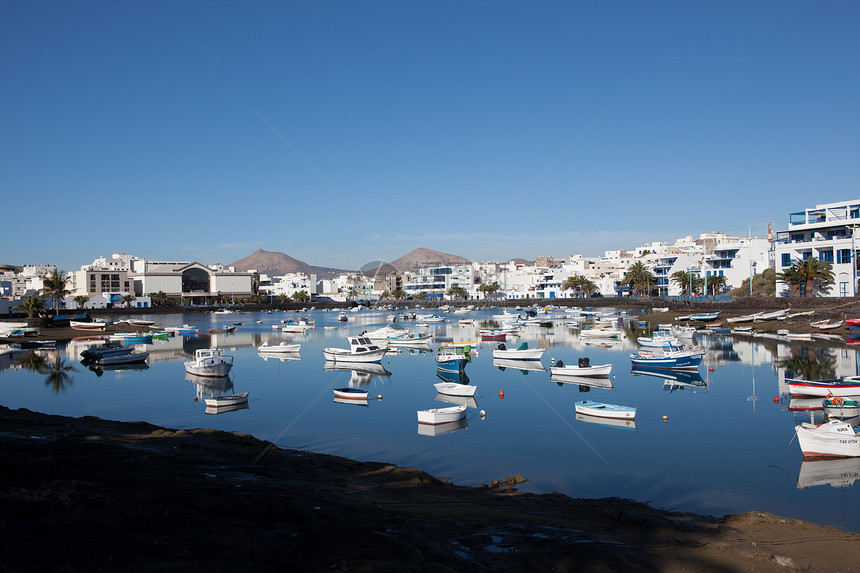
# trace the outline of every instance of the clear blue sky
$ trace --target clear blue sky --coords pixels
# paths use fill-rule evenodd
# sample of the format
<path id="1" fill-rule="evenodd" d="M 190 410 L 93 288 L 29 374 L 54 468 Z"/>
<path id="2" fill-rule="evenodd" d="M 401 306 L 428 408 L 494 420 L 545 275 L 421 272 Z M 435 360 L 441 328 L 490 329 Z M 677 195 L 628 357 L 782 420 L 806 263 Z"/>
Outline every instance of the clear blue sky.
<path id="1" fill-rule="evenodd" d="M 818 203 L 860 198 L 860 2 L 601 2 L 397 1 L 221 2 L 6 2 L 0 5 L 0 185 L 2 200 L 0 264 L 52 263 L 68 271 L 116 251 L 157 259 L 229 263 L 260 248 L 286 253 L 311 264 L 356 269 L 369 260 L 392 260 L 419 246 L 481 260 L 586 254 L 712 231 L 765 236 L 768 220 L 784 229 L 790 213 Z"/>

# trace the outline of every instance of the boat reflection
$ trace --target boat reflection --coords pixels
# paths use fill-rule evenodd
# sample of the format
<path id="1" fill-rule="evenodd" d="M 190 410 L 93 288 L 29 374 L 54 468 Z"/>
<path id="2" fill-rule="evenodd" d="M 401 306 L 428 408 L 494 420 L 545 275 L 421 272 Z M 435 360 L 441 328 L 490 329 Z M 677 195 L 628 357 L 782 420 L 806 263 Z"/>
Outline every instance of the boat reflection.
<path id="1" fill-rule="evenodd" d="M 497 358 L 492 360 L 492 365 L 503 371 L 507 368 L 518 370 L 525 375 L 533 371 L 545 372 L 547 370 L 539 360 L 527 360 L 499 359 Z"/>
<path id="2" fill-rule="evenodd" d="M 797 489 L 803 489 L 820 485 L 828 485 L 839 488 L 849 487 L 860 478 L 860 458 L 822 459 L 807 459 L 802 460 L 797 482 Z"/>
<path id="3" fill-rule="evenodd" d="M 791 396 L 789 403 L 789 411 L 800 411 L 823 410 L 823 397 L 813 397 L 801 398 Z"/>
<path id="4" fill-rule="evenodd" d="M 598 417 L 580 413 L 576 413 L 574 418 L 578 421 L 619 429 L 636 431 L 635 419 L 617 419 Z"/>
<path id="5" fill-rule="evenodd" d="M 333 397 L 333 402 L 339 404 L 346 404 L 360 406 L 365 408 L 369 406 L 369 400 L 363 400 L 349 399 L 337 397 Z"/>
<path id="6" fill-rule="evenodd" d="M 643 367 L 638 367 L 631 370 L 631 375 L 655 377 L 664 380 L 663 389 L 670 392 L 681 390 L 689 390 L 695 393 L 708 391 L 708 384 L 696 370 L 680 370 L 658 369 Z"/>
<path id="7" fill-rule="evenodd" d="M 120 372 L 136 370 L 144 370 L 149 369 L 149 365 L 145 362 L 140 363 L 118 364 L 110 364 L 102 365 L 98 363 L 90 364 L 87 368 L 98 376 L 100 376 L 107 371 Z"/>
<path id="8" fill-rule="evenodd" d="M 436 374 L 438 378 L 444 382 L 463 384 L 469 384 L 470 380 L 465 371 L 455 372 L 437 369 Z"/>
<path id="9" fill-rule="evenodd" d="M 324 371 L 346 371 L 350 372 L 350 377 L 349 386 L 352 387 L 367 385 L 377 378 L 386 378 L 391 376 L 391 372 L 385 369 L 385 367 L 378 363 L 341 363 L 329 361 L 325 361 L 323 368 Z"/>
<path id="10" fill-rule="evenodd" d="M 585 392 L 590 391 L 590 388 L 596 388 L 612 390 L 614 385 L 609 377 L 590 377 L 565 375 L 561 376 L 555 375 L 550 375 L 550 381 L 557 383 L 559 387 L 566 384 L 579 386 L 580 392 Z"/>
<path id="11" fill-rule="evenodd" d="M 271 352 L 258 352 L 258 356 L 265 361 L 274 360 L 282 362 L 293 361 L 297 361 L 302 359 L 300 353 L 296 352 L 283 352 L 279 353 Z"/>
<path id="12" fill-rule="evenodd" d="M 467 422 L 465 418 L 460 419 L 455 421 L 432 425 L 430 424 L 418 424 L 418 434 L 425 436 L 436 436 L 455 432 L 467 428 Z"/>
<path id="13" fill-rule="evenodd" d="M 207 377 L 186 373 L 185 380 L 191 382 L 195 387 L 195 401 L 211 398 L 223 395 L 233 389 L 233 383 L 229 376 L 219 377 Z M 223 408 L 217 408 L 218 411 Z"/>
<path id="14" fill-rule="evenodd" d="M 240 410 L 244 410 L 249 408 L 249 405 L 247 401 L 244 402 L 227 406 L 213 407 L 207 406 L 204 411 L 205 414 L 215 415 Z"/>
<path id="15" fill-rule="evenodd" d="M 437 393 L 434 399 L 440 401 L 456 405 L 464 405 L 470 408 L 477 409 L 478 406 L 475 398 L 471 396 L 458 396 L 440 393 Z"/>

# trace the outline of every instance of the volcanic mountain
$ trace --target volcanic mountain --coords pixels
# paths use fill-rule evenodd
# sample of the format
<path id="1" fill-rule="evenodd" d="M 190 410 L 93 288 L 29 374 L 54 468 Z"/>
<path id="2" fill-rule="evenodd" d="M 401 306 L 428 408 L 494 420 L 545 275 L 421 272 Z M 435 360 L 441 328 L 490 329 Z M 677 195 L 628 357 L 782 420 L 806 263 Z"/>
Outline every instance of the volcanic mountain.
<path id="1" fill-rule="evenodd" d="M 333 268 L 313 266 L 289 256 L 281 252 L 270 252 L 259 249 L 250 255 L 227 265 L 235 267 L 237 271 L 244 272 L 252 269 L 262 274 L 266 274 L 270 276 L 276 276 L 293 273 L 301 273 L 316 274 L 321 277 L 336 275 L 347 271 Z"/>
<path id="2" fill-rule="evenodd" d="M 383 275 L 395 270 L 400 271 L 414 271 L 423 268 L 447 265 L 461 265 L 471 263 L 468 259 L 457 255 L 449 254 L 424 248 L 417 248 L 403 256 L 389 263 L 384 264 L 377 269 L 362 269 L 365 274 L 379 274 Z"/>

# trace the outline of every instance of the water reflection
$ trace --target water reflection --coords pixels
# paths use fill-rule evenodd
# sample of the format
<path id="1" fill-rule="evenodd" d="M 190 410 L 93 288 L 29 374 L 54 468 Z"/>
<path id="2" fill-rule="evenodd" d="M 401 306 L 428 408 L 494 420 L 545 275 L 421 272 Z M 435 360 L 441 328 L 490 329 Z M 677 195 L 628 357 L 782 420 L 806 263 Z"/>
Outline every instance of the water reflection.
<path id="1" fill-rule="evenodd" d="M 359 364 L 341 363 L 325 361 L 323 368 L 324 371 L 346 371 L 350 372 L 350 376 L 349 387 L 355 387 L 368 385 L 376 379 L 381 379 L 390 377 L 392 373 L 379 363 L 363 363 Z"/>
<path id="2" fill-rule="evenodd" d="M 426 424 L 418 424 L 417 434 L 423 436 L 437 436 L 452 433 L 464 429 L 468 427 L 467 420 L 463 418 L 455 421 L 432 425 Z"/>
<path id="3" fill-rule="evenodd" d="M 830 354 L 830 349 L 822 347 L 814 347 L 794 346 L 789 357 L 778 360 L 776 365 L 785 371 L 785 376 L 789 378 L 801 378 L 807 380 L 816 380 L 834 378 L 836 374 L 836 361 Z"/>
<path id="4" fill-rule="evenodd" d="M 232 380 L 229 376 L 221 377 L 210 377 L 195 375 L 197 374 L 185 373 L 185 380 L 191 382 L 195 388 L 195 401 L 203 400 L 220 396 L 233 389 L 234 385 Z"/>
<path id="5" fill-rule="evenodd" d="M 831 460 L 812 460 L 806 459 L 802 460 L 797 482 L 797 488 L 802 489 L 822 485 L 828 485 L 838 488 L 849 487 L 860 478 L 860 458 L 846 458 Z"/>
<path id="6" fill-rule="evenodd" d="M 615 429 L 629 430 L 636 431 L 636 425 L 635 420 L 625 419 L 615 419 L 598 417 L 580 413 L 576 413 L 574 418 L 578 421 L 602 426 Z"/>
<path id="7" fill-rule="evenodd" d="M 670 392 L 686 389 L 695 392 L 708 392 L 708 384 L 702 377 L 698 370 L 679 370 L 655 369 L 644 367 L 638 367 L 631 370 L 631 374 L 637 376 L 653 377 L 663 380 L 663 385 L 662 389 Z"/>

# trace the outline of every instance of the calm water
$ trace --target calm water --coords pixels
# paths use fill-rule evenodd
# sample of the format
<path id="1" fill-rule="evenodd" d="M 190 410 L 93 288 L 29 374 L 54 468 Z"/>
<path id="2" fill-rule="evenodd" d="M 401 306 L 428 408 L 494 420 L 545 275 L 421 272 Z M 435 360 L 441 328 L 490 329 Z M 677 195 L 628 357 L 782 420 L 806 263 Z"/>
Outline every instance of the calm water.
<path id="1" fill-rule="evenodd" d="M 345 335 L 385 325 L 386 311 L 349 312 L 349 323 L 337 323 L 337 312 L 311 311 L 299 314 L 316 320 L 316 328 L 303 335 L 282 333 L 271 326 L 297 313 L 149 316 L 163 326 L 191 323 L 205 329 L 242 321 L 236 333 L 179 337 L 138 347 L 151 353 L 146 370 L 107 370 L 98 375 L 80 364 L 79 353 L 87 345 L 76 342 L 38 353 L 53 365 L 57 353 L 75 370 L 62 382 L 20 366 L 27 352 L 0 354 L 0 404 L 68 416 L 90 415 L 115 420 L 140 420 L 175 428 L 212 428 L 249 433 L 282 446 L 419 468 L 462 485 L 476 485 L 520 473 L 529 480 L 519 489 L 541 493 L 558 491 L 574 497 L 618 496 L 644 501 L 661 508 L 717 515 L 759 510 L 860 532 L 860 488 L 848 485 L 860 477 L 860 459 L 804 463 L 792 429 L 800 421 L 823 421 L 822 410 L 806 410 L 804 401 L 789 401 L 782 379 L 811 372 L 818 377 L 859 374 L 857 351 L 847 348 L 755 338 L 711 337 L 696 341 L 709 349 L 697 376 L 673 380 L 632 373 L 628 355 L 636 345 L 633 331 L 621 343 L 605 347 L 587 344 L 556 315 L 554 328 L 530 327 L 506 344 L 512 348 L 523 342 L 547 348 L 541 367 L 559 359 L 571 364 L 584 355 L 594 364 L 613 363 L 612 389 L 553 382 L 547 370 L 524 370 L 494 365 L 491 351 L 497 343 L 482 343 L 465 373 L 478 390 L 464 428 L 439 435 L 425 435 L 429 429 L 417 425 L 416 410 L 443 406 L 432 384 L 439 381 L 432 352 L 402 352 L 386 357 L 374 372 L 327 368 L 320 349 L 326 346 L 347 347 Z M 199 385 L 186 377 L 183 362 L 196 348 L 222 346 L 236 359 L 227 387 Z M 638 407 L 635 428 L 606 425 L 576 417 L 573 404 L 582 398 Z M 490 321 L 493 310 L 473 311 L 476 327 L 457 326 L 458 315 L 447 315 L 447 322 L 427 328 L 435 336 L 430 348 L 436 352 L 441 341 L 475 339 L 479 321 Z M 225 391 L 251 392 L 247 409 L 208 415 L 202 397 Z M 266 340 L 301 342 L 299 360 L 262 359 L 255 349 Z M 372 396 L 383 395 L 363 406 L 333 402 L 332 387 L 365 386 Z M 415 329 L 413 321 L 400 324 Z"/>

